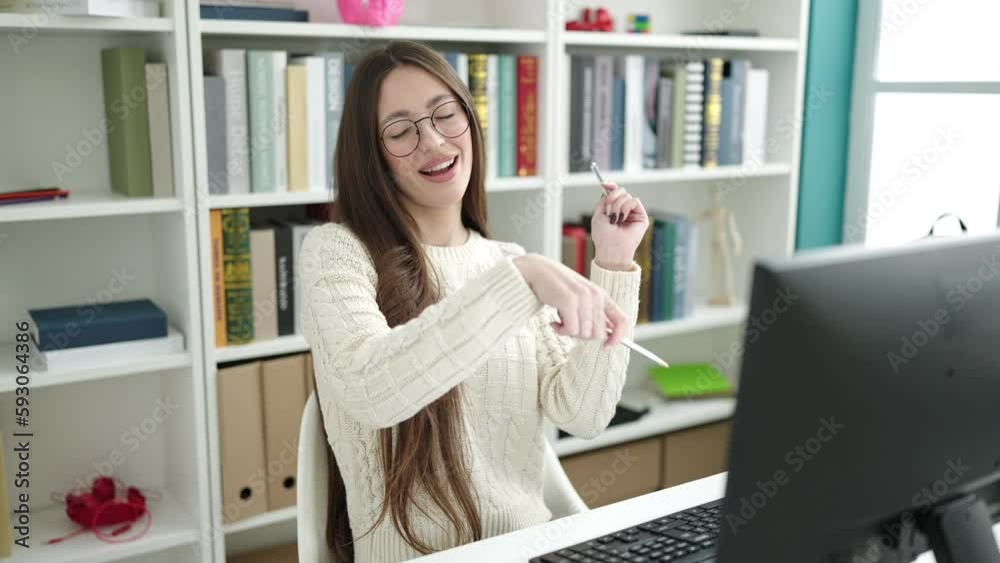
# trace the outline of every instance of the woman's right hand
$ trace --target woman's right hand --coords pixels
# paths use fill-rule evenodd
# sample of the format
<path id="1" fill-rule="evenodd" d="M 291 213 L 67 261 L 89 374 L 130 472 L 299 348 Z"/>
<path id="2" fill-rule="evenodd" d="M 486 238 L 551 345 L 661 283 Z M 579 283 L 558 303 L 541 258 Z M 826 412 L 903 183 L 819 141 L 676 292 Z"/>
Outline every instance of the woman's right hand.
<path id="1" fill-rule="evenodd" d="M 603 289 L 563 264 L 540 254 L 531 253 L 513 258 L 513 263 L 519 270 L 537 297 L 544 304 L 557 309 L 561 322 L 551 323 L 557 334 L 584 339 L 594 339 L 603 340 L 606 347 L 616 346 L 627 333 L 626 316 Z M 613 330 L 610 334 L 607 330 L 608 326 Z"/>

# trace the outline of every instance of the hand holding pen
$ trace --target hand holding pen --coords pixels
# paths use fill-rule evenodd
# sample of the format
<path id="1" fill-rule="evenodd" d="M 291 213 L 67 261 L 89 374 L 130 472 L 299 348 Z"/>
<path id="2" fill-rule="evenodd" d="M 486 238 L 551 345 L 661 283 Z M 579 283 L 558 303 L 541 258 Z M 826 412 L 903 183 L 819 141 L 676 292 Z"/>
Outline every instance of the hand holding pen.
<path id="1" fill-rule="evenodd" d="M 611 270 L 627 270 L 632 267 L 635 253 L 649 224 L 648 216 L 640 200 L 632 196 L 623 188 L 612 182 L 605 182 L 601 176 L 596 164 L 592 162 L 591 166 L 602 187 L 602 195 L 593 212 L 591 223 L 591 232 L 595 248 L 595 261 L 600 267 Z"/>

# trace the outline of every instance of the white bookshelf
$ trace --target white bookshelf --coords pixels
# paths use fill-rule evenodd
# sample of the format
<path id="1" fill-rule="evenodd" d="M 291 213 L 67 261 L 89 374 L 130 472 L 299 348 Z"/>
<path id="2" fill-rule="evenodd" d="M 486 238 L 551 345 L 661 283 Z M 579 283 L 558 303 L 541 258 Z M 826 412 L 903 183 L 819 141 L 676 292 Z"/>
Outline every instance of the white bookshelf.
<path id="1" fill-rule="evenodd" d="M 211 563 L 210 495 L 201 309 L 191 130 L 189 48 L 186 6 L 182 0 L 162 0 L 160 18 L 62 17 L 39 14 L 0 13 L 0 27 L 6 40 L 0 50 L 0 63 L 8 88 L 0 88 L 0 120 L 9 134 L 0 138 L 0 185 L 4 189 L 24 189 L 34 186 L 57 186 L 71 190 L 67 199 L 0 207 L 0 309 L 6 322 L 0 328 L 0 348 L 6 355 L 0 374 L 0 426 L 8 449 L 6 477 L 10 512 L 17 497 L 9 449 L 13 432 L 32 431 L 30 473 L 31 549 L 15 548 L 12 563 L 77 563 L 175 561 Z M 26 319 L 27 309 L 89 303 L 81 312 L 105 302 L 148 297 L 164 310 L 170 324 L 184 335 L 185 350 L 180 353 L 68 370 L 30 373 L 30 426 L 15 427 L 14 320 Z M 141 47 L 148 62 L 167 63 L 174 183 L 172 196 L 128 199 L 111 191 L 106 140 L 85 134 L 99 128 L 105 116 L 100 50 L 111 47 Z M 88 533 L 49 546 L 44 542 L 75 530 L 62 505 L 51 500 L 49 495 L 89 484 L 100 471 L 160 494 L 162 499 L 149 501 L 153 520 L 147 533 L 131 542 L 107 543 Z M 68 164 L 69 171 L 58 175 L 54 163 Z M 159 411 L 157 400 L 173 406 Z M 67 155 L 70 147 L 78 155 L 71 161 Z"/>
<path id="2" fill-rule="evenodd" d="M 200 20 L 198 0 L 166 0 L 163 18 L 41 17 L 0 13 L 0 31 L 36 30 L 20 51 L 0 50 L 0 66 L 17 76 L 19 89 L 0 92 L 0 120 L 18 134 L 0 137 L 0 184 L 61 185 L 74 190 L 68 201 L 0 207 L 0 263 L 17 266 L 0 270 L 3 318 L 19 318 L 26 308 L 82 302 L 107 287 L 111 271 L 124 268 L 137 276 L 116 298 L 152 297 L 185 335 L 186 352 L 145 362 L 39 375 L 33 384 L 40 404 L 32 417 L 51 436 L 70 434 L 60 441 L 39 439 L 33 491 L 65 490 L 76 473 L 87 471 L 116 447 L 121 431 L 150 414 L 143 402 L 168 395 L 181 404 L 185 414 L 173 416 L 119 469 L 120 477 L 167 492 L 168 508 L 154 514 L 153 531 L 139 542 L 116 545 L 74 540 L 21 553 L 13 561 L 225 562 L 227 554 L 294 540 L 295 508 L 285 508 L 227 525 L 222 520 L 216 376 L 218 363 L 253 360 L 309 350 L 300 334 L 241 346 L 215 347 L 208 226 L 210 210 L 237 207 L 293 212 L 306 205 L 331 201 L 331 193 L 209 195 L 206 168 L 202 68 L 204 53 L 219 48 L 269 48 L 300 52 L 341 49 L 351 55 L 393 39 L 421 40 L 442 49 L 539 55 L 538 177 L 488 179 L 490 225 L 494 238 L 519 242 L 529 251 L 560 258 L 561 224 L 593 209 L 598 191 L 590 174 L 568 173 L 569 56 L 573 54 L 660 54 L 664 57 L 742 56 L 771 73 L 767 136 L 774 142 L 765 162 L 718 168 L 604 171 L 605 177 L 626 187 L 650 208 L 695 215 L 710 206 L 710 188 L 722 184 L 745 240 L 745 253 L 735 262 L 741 302 L 735 307 L 708 307 L 708 284 L 699 284 L 693 316 L 637 326 L 634 337 L 673 362 L 706 361 L 733 348 L 744 321 L 753 259 L 790 255 L 794 248 L 809 3 L 805 0 L 768 0 L 746 5 L 734 3 L 730 28 L 758 28 L 762 37 L 695 37 L 681 34 L 719 19 L 720 3 L 620 1 L 610 7 L 618 26 L 632 13 L 650 13 L 654 34 L 565 32 L 564 21 L 578 17 L 576 3 L 565 0 L 494 2 L 486 0 L 409 0 L 399 26 L 377 29 L 334 23 L 285 23 Z M 176 193 L 171 198 L 128 200 L 110 193 L 106 149 L 100 146 L 60 183 L 50 169 L 103 115 L 99 52 L 107 46 L 141 46 L 169 66 Z M 555 440 L 556 428 L 547 428 L 559 455 L 569 455 L 727 418 L 733 413 L 733 399 L 656 403 L 643 388 L 647 363 L 633 354 L 625 396 L 653 401 L 651 413 L 636 423 L 611 428 L 594 440 Z M 60 514 L 38 493 L 35 537 L 57 528 Z M 0 372 L 0 412 L 10 412 L 13 384 L 10 372 Z M 707 238 L 701 238 L 698 277 L 706 281 L 711 271 Z M 515 224 L 512 217 L 536 211 L 527 228 Z M 0 326 L 0 343 L 13 341 L 12 326 Z M 10 433 L 9 421 L 0 419 L 0 427 Z M 80 404 L 93 406 L 81 416 Z"/>

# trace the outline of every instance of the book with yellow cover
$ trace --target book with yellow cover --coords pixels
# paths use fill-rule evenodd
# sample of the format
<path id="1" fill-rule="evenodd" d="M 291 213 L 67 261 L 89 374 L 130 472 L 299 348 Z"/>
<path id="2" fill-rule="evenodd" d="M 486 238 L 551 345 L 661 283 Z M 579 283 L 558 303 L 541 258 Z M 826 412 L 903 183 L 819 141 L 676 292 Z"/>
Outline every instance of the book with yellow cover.
<path id="1" fill-rule="evenodd" d="M 288 165 L 288 191 L 309 191 L 309 177 L 307 113 L 306 65 L 301 64 L 289 64 L 287 68 L 287 115 L 288 131 L 287 135 Z"/>

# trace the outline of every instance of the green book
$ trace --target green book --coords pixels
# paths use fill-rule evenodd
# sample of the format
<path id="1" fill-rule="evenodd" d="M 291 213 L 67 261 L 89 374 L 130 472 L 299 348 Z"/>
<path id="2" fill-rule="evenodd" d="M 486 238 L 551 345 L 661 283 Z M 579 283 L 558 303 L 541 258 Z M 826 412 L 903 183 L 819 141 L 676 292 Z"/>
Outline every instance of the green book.
<path id="1" fill-rule="evenodd" d="M 252 288 L 250 220 L 248 208 L 222 209 L 223 279 L 226 319 L 227 345 L 251 343 L 254 339 L 254 313 Z"/>
<path id="2" fill-rule="evenodd" d="M 516 125 L 517 121 L 516 94 L 517 78 L 516 59 L 514 55 L 503 54 L 499 56 L 499 94 L 500 98 L 499 113 L 499 142 L 498 177 L 509 177 L 516 176 Z"/>
<path id="3" fill-rule="evenodd" d="M 150 142 L 149 119 L 145 80 L 145 51 L 140 48 L 110 48 L 102 50 L 102 69 L 105 115 L 107 122 L 108 156 L 112 191 L 130 197 L 151 197 L 153 193 L 153 181 Z"/>
<path id="4" fill-rule="evenodd" d="M 660 315 L 656 320 L 668 320 L 673 319 L 675 274 L 675 257 L 677 237 L 677 222 L 667 217 L 656 217 L 656 221 L 663 222 L 665 234 L 662 255 L 655 258 L 661 260 L 662 273 L 660 286 L 655 289 L 659 292 L 660 300 Z"/>
<path id="5" fill-rule="evenodd" d="M 733 389 L 729 381 L 710 363 L 692 363 L 690 364 L 673 364 L 668 368 L 657 366 L 650 367 L 650 377 L 664 396 L 669 399 L 683 399 L 701 397 L 726 396 L 732 395 Z"/>

